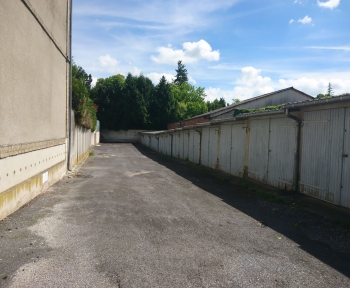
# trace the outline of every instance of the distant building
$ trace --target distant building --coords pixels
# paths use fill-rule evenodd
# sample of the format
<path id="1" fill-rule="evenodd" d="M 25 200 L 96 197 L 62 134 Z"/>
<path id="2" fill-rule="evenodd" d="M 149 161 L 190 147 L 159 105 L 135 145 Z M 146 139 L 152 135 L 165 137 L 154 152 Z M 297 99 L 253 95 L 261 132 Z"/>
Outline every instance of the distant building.
<path id="1" fill-rule="evenodd" d="M 180 122 L 172 123 L 168 124 L 168 129 L 174 129 L 209 122 L 215 119 L 215 120 L 231 118 L 233 117 L 233 113 L 235 109 L 240 109 L 244 108 L 249 109 L 255 109 L 264 107 L 269 106 L 274 106 L 285 103 L 311 100 L 315 99 L 313 97 L 307 94 L 292 87 L 273 92 L 248 99 L 239 103 L 224 107 L 202 114 Z"/>

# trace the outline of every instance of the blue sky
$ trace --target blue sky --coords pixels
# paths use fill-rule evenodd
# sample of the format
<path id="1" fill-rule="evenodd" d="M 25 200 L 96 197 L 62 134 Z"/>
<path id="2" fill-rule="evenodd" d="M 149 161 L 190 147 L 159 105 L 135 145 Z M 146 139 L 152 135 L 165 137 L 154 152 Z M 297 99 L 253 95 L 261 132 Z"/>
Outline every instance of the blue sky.
<path id="1" fill-rule="evenodd" d="M 163 74 L 170 81 L 175 74 L 178 60 L 182 60 L 188 70 L 191 84 L 205 88 L 208 100 L 223 97 L 230 103 L 236 98 L 243 100 L 255 96 L 292 86 L 313 96 L 326 92 L 328 83 L 332 84 L 335 94 L 350 92 L 350 0 L 342 0 L 195 0 L 188 1 L 178 0 L 169 1 L 163 0 L 73 0 L 73 55 L 76 63 L 81 66 L 96 79 L 103 78 L 119 73 L 125 75 L 129 72 L 136 75 L 141 73 L 157 83 Z"/>

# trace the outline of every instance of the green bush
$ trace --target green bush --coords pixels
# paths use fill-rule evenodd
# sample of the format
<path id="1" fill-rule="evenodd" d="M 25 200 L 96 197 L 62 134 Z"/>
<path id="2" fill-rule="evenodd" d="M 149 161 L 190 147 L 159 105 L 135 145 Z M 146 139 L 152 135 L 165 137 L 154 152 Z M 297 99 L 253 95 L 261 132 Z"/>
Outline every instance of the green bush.
<path id="1" fill-rule="evenodd" d="M 81 74 L 82 68 L 73 63 L 72 70 L 72 107 L 75 115 L 75 119 L 76 123 L 80 125 L 93 131 L 96 129 L 97 115 L 96 117 L 97 107 L 89 96 L 90 92 L 90 86 L 91 80 L 89 83 Z"/>

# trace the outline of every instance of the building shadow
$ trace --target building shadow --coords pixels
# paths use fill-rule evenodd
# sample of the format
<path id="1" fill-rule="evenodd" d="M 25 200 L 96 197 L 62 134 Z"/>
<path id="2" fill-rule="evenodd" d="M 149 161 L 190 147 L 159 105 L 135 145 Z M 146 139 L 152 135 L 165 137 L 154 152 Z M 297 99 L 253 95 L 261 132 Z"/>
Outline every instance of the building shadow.
<path id="1" fill-rule="evenodd" d="M 350 278 L 350 232 L 339 225 L 322 216 L 312 213 L 292 202 L 296 199 L 289 193 L 291 202 L 283 203 L 262 197 L 251 191 L 257 184 L 246 183 L 243 179 L 232 176 L 232 175 L 192 163 L 184 160 L 177 159 L 155 152 L 140 144 L 132 144 L 140 153 L 179 175 L 199 188 L 220 198 L 223 202 L 244 213 L 263 225 L 268 227 L 298 244 L 299 248 Z"/>

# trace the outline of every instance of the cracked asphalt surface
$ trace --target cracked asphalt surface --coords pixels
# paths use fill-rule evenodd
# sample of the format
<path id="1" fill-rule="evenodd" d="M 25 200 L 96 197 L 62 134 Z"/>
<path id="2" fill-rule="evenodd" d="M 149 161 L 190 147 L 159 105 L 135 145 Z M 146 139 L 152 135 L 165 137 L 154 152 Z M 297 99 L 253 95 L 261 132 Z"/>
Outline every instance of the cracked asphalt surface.
<path id="1" fill-rule="evenodd" d="M 174 161 L 139 145 L 127 144 L 102 144 L 94 149 L 95 155 L 88 158 L 75 178 L 64 178 L 45 192 L 0 223 L 0 287 L 338 287 L 350 287 L 350 252 L 349 231 L 323 217 L 290 205 L 265 201 L 246 189 L 240 188 L 233 178 L 229 180 L 189 167 L 180 161 Z"/>

